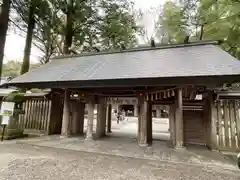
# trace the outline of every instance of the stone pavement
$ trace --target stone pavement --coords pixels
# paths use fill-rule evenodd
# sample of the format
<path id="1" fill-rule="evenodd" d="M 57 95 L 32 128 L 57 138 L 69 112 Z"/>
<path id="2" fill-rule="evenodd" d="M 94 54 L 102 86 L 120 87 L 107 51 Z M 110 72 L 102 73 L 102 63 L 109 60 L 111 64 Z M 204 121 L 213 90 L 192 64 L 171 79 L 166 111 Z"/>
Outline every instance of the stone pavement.
<path id="1" fill-rule="evenodd" d="M 35 146 L 24 144 L 10 144 L 9 142 L 4 144 L 0 144 L 0 180 L 67 180 L 134 180 L 182 180 L 236 180 L 240 180 L 240 175 L 239 171 L 233 170 L 227 170 L 193 165 L 172 163 L 148 160 L 130 158 L 98 154 L 96 153 L 90 153 L 68 150 Z"/>
<path id="2" fill-rule="evenodd" d="M 36 138 L 31 138 L 19 140 L 15 140 L 10 142 L 5 141 L 5 143 L 12 144 L 10 143 L 26 144 L 47 147 L 72 150 L 86 152 L 90 152 L 103 154 L 110 155 L 115 155 L 125 157 L 137 158 L 153 160 L 157 160 L 163 162 L 169 162 L 189 164 L 197 164 L 206 167 L 216 167 L 224 169 L 236 169 L 236 165 L 231 161 L 227 158 L 218 152 L 212 152 L 203 147 L 198 147 L 192 146 L 185 149 L 180 150 L 176 150 L 169 146 L 168 142 L 164 141 L 154 141 L 152 146 L 146 147 L 138 147 L 136 138 L 122 137 L 106 137 L 99 140 L 93 141 L 85 141 L 83 137 L 60 138 L 59 136 L 43 136 Z"/>

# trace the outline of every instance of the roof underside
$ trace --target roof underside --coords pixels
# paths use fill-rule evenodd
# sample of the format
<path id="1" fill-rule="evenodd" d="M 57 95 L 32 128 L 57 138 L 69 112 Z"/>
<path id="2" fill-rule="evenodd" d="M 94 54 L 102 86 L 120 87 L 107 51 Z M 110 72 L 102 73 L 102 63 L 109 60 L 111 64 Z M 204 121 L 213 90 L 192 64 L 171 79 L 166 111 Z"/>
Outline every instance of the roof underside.
<path id="1" fill-rule="evenodd" d="M 133 83 L 141 82 L 139 80 L 149 81 L 149 79 L 155 79 L 167 81 L 174 78 L 178 81 L 181 79 L 184 85 L 184 79 L 188 79 L 194 77 L 214 77 L 213 81 L 218 80 L 220 76 L 222 77 L 226 76 L 232 80 L 240 81 L 240 62 L 217 46 L 210 44 L 205 45 L 185 46 L 174 48 L 168 48 L 164 49 L 160 48 L 156 48 L 151 50 L 128 51 L 128 52 L 81 56 L 75 57 L 60 58 L 54 59 L 50 62 L 44 65 L 16 78 L 8 83 L 11 85 L 16 85 L 45 84 L 45 87 L 51 87 L 54 83 L 57 84 L 73 82 L 81 82 L 82 87 L 86 81 L 86 86 L 91 87 L 92 83 L 100 82 L 103 87 L 105 82 L 110 82 L 117 81 L 122 82 L 125 80 L 134 80 Z"/>

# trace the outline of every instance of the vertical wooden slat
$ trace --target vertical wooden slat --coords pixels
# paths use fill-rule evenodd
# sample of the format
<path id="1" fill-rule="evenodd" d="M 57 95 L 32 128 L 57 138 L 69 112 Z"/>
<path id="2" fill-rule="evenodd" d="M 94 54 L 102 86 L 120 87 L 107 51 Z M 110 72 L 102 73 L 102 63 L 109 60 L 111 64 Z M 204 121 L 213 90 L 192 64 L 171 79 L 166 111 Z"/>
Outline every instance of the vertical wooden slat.
<path id="1" fill-rule="evenodd" d="M 234 113 L 235 113 L 234 116 L 235 114 L 236 126 L 237 137 L 238 143 L 238 147 L 240 147 L 240 117 L 238 116 L 240 116 L 239 112 L 240 110 L 239 101 L 235 101 L 234 106 L 234 110 L 235 108 Z"/>
<path id="2" fill-rule="evenodd" d="M 219 137 L 219 144 L 218 142 L 219 147 L 223 147 L 223 137 L 222 124 L 222 120 L 221 105 L 221 101 L 217 101 L 217 115 L 218 121 L 218 125 L 217 129 L 218 127 Z"/>
<path id="3" fill-rule="evenodd" d="M 37 99 L 36 102 L 36 129 L 39 130 L 41 129 L 40 125 L 42 124 L 40 123 L 41 121 L 39 117 L 40 111 L 40 103 L 41 103 L 39 99 Z"/>
<path id="4" fill-rule="evenodd" d="M 44 122 L 45 122 L 44 125 L 45 123 L 44 127 L 45 133 L 47 131 L 47 127 L 50 121 L 51 109 L 51 103 L 52 103 L 49 99 L 47 102 L 47 107 L 46 105 L 47 109 L 46 107 L 47 111 L 48 109 L 47 116 Z"/>
<path id="5" fill-rule="evenodd" d="M 31 103 L 31 109 L 30 113 L 31 111 L 30 117 L 31 115 L 31 124 L 30 129 L 35 129 L 35 115 L 36 117 L 35 108 L 35 103 L 36 105 L 35 100 L 32 100 Z"/>
<path id="6" fill-rule="evenodd" d="M 234 106 L 234 102 L 232 99 L 230 102 L 229 100 L 229 104 L 230 118 L 230 123 L 231 127 L 230 125 L 231 133 L 231 146 L 234 150 L 236 147 L 236 136 L 235 138 L 236 134 L 236 132 L 235 123 L 236 125 L 235 120 L 235 116 L 234 112 L 235 110 Z"/>
<path id="7" fill-rule="evenodd" d="M 43 126 L 45 126 L 46 116 L 47 107 L 46 109 L 47 106 L 47 102 L 49 102 L 47 100 L 43 100 L 42 114 Z M 43 129 L 45 129 L 44 127 Z"/>
<path id="8" fill-rule="evenodd" d="M 33 115 L 34 119 L 33 124 L 34 122 L 33 127 L 33 129 L 38 130 L 39 130 L 38 125 L 38 118 L 37 120 L 38 116 L 37 117 L 38 113 L 38 107 L 37 109 L 38 104 L 38 100 L 35 99 L 34 102 Z"/>
<path id="9" fill-rule="evenodd" d="M 19 114 L 18 122 L 17 127 L 20 129 L 22 129 L 21 124 L 22 124 L 23 116 L 22 114 Z M 23 108 L 23 104 L 22 102 L 22 106 Z"/>
<path id="10" fill-rule="evenodd" d="M 46 128 L 46 121 L 45 116 L 46 108 L 48 100 L 45 100 L 45 98 L 42 102 L 42 112 L 41 116 L 42 120 L 42 128 L 45 132 Z"/>
<path id="11" fill-rule="evenodd" d="M 48 109 L 47 111 L 48 107 L 48 100 L 44 100 L 43 103 L 43 112 L 42 116 L 43 120 L 43 124 L 44 128 L 43 129 L 45 130 L 46 119 L 48 118 L 46 118 L 47 114 Z"/>
<path id="12" fill-rule="evenodd" d="M 27 114 L 26 118 L 27 116 L 26 120 L 27 118 L 26 123 L 26 129 L 30 129 L 31 123 L 31 103 L 32 101 L 31 100 L 27 100 L 27 105 L 26 112 L 27 110 Z"/>
<path id="13" fill-rule="evenodd" d="M 40 126 L 39 115 L 39 100 L 36 100 L 35 103 L 35 128 L 36 130 L 40 130 Z"/>
<path id="14" fill-rule="evenodd" d="M 24 123 L 23 128 L 25 129 L 27 126 L 27 114 L 28 116 L 27 112 L 28 102 L 27 101 L 23 102 L 25 103 L 24 110 Z"/>
<path id="15" fill-rule="evenodd" d="M 44 102 L 44 99 L 40 99 L 42 100 L 39 100 L 39 113 L 38 117 L 40 125 L 40 130 L 41 130 L 45 129 L 43 128 L 44 124 L 43 120 L 45 120 L 42 118 L 43 108 L 44 103 L 43 105 Z"/>
<path id="16" fill-rule="evenodd" d="M 224 130 L 225 134 L 224 132 L 225 138 L 225 146 L 228 147 L 229 147 L 230 143 L 229 145 L 229 115 L 228 102 L 226 99 L 223 104 L 224 116 Z"/>
<path id="17" fill-rule="evenodd" d="M 44 125 L 42 116 L 43 108 L 44 99 L 40 99 L 39 102 L 39 115 L 38 113 L 39 125 L 40 123 L 39 127 L 42 132 L 43 129 L 43 125 Z"/>
<path id="18" fill-rule="evenodd" d="M 21 115 L 21 129 L 24 129 L 25 125 L 25 116 L 26 118 L 25 113 Z M 26 102 L 27 101 L 23 102 L 22 109 L 24 112 L 26 108 Z"/>

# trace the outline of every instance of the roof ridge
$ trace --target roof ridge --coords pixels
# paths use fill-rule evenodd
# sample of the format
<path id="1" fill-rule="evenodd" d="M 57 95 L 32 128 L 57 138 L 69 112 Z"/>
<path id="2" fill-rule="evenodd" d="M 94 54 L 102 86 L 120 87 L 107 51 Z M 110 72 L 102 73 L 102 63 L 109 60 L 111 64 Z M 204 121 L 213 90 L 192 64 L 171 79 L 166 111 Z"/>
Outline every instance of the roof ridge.
<path id="1" fill-rule="evenodd" d="M 113 51 L 109 50 L 97 52 L 85 52 L 80 54 L 68 55 L 62 55 L 51 58 L 51 60 L 57 59 L 70 58 L 78 57 L 91 56 L 100 55 L 111 54 L 129 52 L 146 51 L 160 49 L 169 49 L 173 48 L 190 47 L 194 46 L 211 45 L 219 45 L 221 41 L 217 40 L 203 40 L 201 41 L 193 41 L 186 44 L 182 43 L 174 44 L 156 44 L 156 46 L 154 47 L 148 46 L 140 47 L 136 47 L 128 49 L 122 50 L 115 50 Z"/>

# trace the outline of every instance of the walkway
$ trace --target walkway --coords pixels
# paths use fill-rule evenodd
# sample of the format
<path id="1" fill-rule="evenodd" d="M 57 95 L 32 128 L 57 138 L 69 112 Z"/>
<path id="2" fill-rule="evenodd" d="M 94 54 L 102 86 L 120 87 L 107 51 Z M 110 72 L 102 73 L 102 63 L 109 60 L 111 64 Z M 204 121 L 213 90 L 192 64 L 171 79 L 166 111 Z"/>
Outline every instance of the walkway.
<path id="1" fill-rule="evenodd" d="M 239 171 L 233 170 L 227 170 L 193 165 L 173 163 L 139 159 L 122 157 L 92 153 L 88 153 L 79 151 L 67 150 L 56 148 L 51 148 L 35 146 L 24 144 L 0 144 L 0 180 L 58 180 L 134 180 L 182 180 L 188 180 L 240 180 L 240 175 Z"/>
<path id="2" fill-rule="evenodd" d="M 236 169 L 236 166 L 228 159 L 223 156 L 217 152 L 212 152 L 204 148 L 200 147 L 196 147 L 192 146 L 182 150 L 174 150 L 171 146 L 170 148 L 166 141 L 154 141 L 152 147 L 140 147 L 138 146 L 135 138 L 131 138 L 121 137 L 122 138 L 114 137 L 106 137 L 101 139 L 97 141 L 85 141 L 83 137 L 60 138 L 59 136 L 43 136 L 38 138 L 31 138 L 13 141 L 9 142 L 5 141 L 7 143 L 13 143 L 35 145 L 37 146 L 48 147 L 78 151 L 87 152 L 91 152 L 110 155 L 115 155 L 124 157 L 141 158 L 139 159 L 157 160 L 163 162 L 168 162 L 193 164 L 197 164 L 206 167 L 217 167 L 225 169 Z"/>

